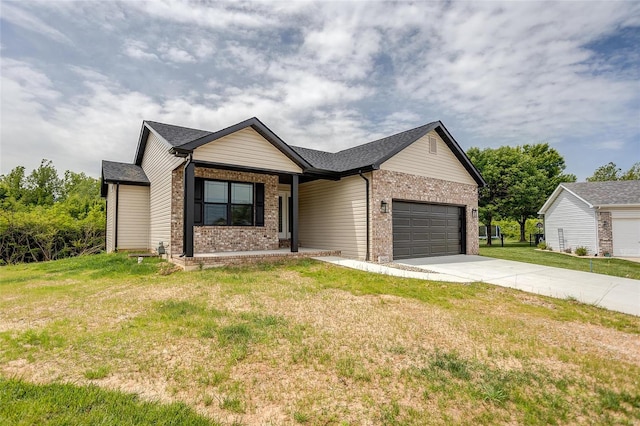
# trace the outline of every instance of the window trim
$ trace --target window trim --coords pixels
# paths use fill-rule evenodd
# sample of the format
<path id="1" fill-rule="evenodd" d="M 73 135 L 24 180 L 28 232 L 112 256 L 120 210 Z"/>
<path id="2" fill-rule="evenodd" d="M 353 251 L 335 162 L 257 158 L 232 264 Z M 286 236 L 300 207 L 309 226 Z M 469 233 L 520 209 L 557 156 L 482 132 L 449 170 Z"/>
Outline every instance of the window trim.
<path id="1" fill-rule="evenodd" d="M 195 209 L 194 226 L 238 227 L 263 227 L 264 223 L 258 225 L 257 208 L 259 204 L 257 188 L 259 184 L 264 185 L 263 183 L 232 180 L 213 179 L 196 177 L 196 187 L 194 199 Z M 226 184 L 227 196 L 227 203 L 213 202 L 205 202 L 205 188 L 206 182 L 220 182 Z M 205 209 L 207 205 L 221 205 L 226 206 L 226 224 L 205 224 Z M 232 194 L 232 184 L 250 185 L 252 193 L 252 203 L 233 203 Z M 232 209 L 238 206 L 251 206 L 251 224 L 233 224 Z M 262 190 L 263 195 L 265 190 Z"/>

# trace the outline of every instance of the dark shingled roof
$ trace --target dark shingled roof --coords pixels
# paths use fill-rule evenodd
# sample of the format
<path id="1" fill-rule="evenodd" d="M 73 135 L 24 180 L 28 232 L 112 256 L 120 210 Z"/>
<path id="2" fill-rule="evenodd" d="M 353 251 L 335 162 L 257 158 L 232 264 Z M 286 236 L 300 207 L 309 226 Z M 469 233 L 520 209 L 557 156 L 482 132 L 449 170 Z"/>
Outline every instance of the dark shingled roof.
<path id="1" fill-rule="evenodd" d="M 633 180 L 629 181 L 584 182 L 568 183 L 560 184 L 565 188 L 574 193 L 594 206 L 609 205 L 640 205 L 640 180 Z"/>
<path id="2" fill-rule="evenodd" d="M 102 174 L 104 182 L 114 182 L 127 183 L 141 185 L 149 185 L 150 182 L 142 168 L 140 166 L 133 164 L 108 161 L 102 160 Z"/>
<path id="3" fill-rule="evenodd" d="M 419 127 L 361 145 L 334 153 L 330 153 L 299 147 L 291 146 L 295 151 L 304 158 L 316 168 L 337 172 L 342 172 L 362 168 L 373 165 L 378 165 L 426 134 L 430 131 L 436 128 L 439 122 L 434 122 Z"/>
<path id="4" fill-rule="evenodd" d="M 193 141 L 212 134 L 213 132 L 183 127 L 150 121 L 145 121 L 145 123 L 159 134 L 172 146 L 176 147 Z"/>
<path id="5" fill-rule="evenodd" d="M 185 154 L 191 152 L 198 147 L 224 136 L 250 126 L 268 140 L 303 169 L 312 173 L 327 174 L 349 174 L 379 168 L 382 163 L 425 135 L 432 130 L 438 132 L 457 158 L 481 186 L 485 184 L 481 176 L 459 146 L 440 121 L 433 122 L 413 129 L 334 153 L 294 146 L 289 146 L 255 117 L 216 132 L 207 131 L 165 124 L 152 121 L 145 121 L 143 127 L 135 160 L 135 164 L 141 164 L 149 128 L 159 135 L 171 145 L 171 152 Z"/>

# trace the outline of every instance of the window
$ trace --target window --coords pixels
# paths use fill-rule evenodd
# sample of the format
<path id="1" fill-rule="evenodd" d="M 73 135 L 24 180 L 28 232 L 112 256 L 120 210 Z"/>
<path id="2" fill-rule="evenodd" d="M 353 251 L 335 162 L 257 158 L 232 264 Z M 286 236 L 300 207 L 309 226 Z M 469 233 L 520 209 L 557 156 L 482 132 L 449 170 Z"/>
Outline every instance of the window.
<path id="1" fill-rule="evenodd" d="M 264 226 L 264 183 L 249 183 L 208 180 L 197 178 L 195 184 L 195 213 L 194 221 L 195 225 L 219 226 Z"/>

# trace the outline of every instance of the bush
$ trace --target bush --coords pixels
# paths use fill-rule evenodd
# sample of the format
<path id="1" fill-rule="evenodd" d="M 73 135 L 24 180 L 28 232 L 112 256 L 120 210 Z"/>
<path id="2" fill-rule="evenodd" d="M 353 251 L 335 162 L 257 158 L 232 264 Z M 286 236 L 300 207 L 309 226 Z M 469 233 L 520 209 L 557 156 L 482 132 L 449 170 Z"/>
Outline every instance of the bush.
<path id="1" fill-rule="evenodd" d="M 65 203 L 57 203 L 50 207 L 38 206 L 28 211 L 6 211 L 0 212 L 0 259 L 5 263 L 15 264 L 15 263 L 53 260 L 76 255 L 98 253 L 104 249 L 105 233 L 105 217 L 103 205 L 96 205 L 92 208 L 81 218 L 73 217 Z"/>
<path id="2" fill-rule="evenodd" d="M 570 247 L 568 247 L 564 249 L 564 251 L 565 253 L 570 254 L 572 253 L 572 248 Z"/>
<path id="3" fill-rule="evenodd" d="M 575 254 L 579 256 L 585 256 L 588 254 L 588 250 L 586 247 L 580 246 L 581 247 L 577 247 L 575 251 Z"/>
<path id="4" fill-rule="evenodd" d="M 537 246 L 538 249 L 545 250 L 548 248 L 546 242 L 542 241 L 543 242 L 540 242 Z"/>

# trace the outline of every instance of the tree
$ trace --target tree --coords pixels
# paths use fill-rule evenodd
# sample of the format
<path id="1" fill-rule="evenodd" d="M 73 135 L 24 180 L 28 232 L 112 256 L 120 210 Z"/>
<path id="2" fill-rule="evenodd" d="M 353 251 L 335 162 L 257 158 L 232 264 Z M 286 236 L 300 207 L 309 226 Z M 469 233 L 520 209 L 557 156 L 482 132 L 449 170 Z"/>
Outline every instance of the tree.
<path id="1" fill-rule="evenodd" d="M 18 201 L 24 196 L 25 190 L 25 166 L 18 166 L 11 170 L 9 174 L 0 176 L 0 186 L 5 197 L 10 197 L 17 201 Z"/>
<path id="2" fill-rule="evenodd" d="M 621 176 L 621 180 L 640 180 L 640 162 L 635 162 L 637 163 L 633 164 L 631 168 Z"/>
<path id="3" fill-rule="evenodd" d="M 43 159 L 39 167 L 33 171 L 26 179 L 26 186 L 25 201 L 27 204 L 42 205 L 52 205 L 59 195 L 62 187 L 62 182 L 59 178 L 55 168 L 50 160 Z"/>
<path id="4" fill-rule="evenodd" d="M 621 168 L 617 167 L 616 163 L 610 162 L 607 164 L 599 167 L 595 170 L 594 174 L 585 179 L 590 182 L 603 181 L 632 180 L 640 180 L 640 161 L 633 164 L 629 170 L 623 173 Z"/>
<path id="5" fill-rule="evenodd" d="M 592 176 L 585 179 L 589 182 L 604 181 L 615 181 L 620 179 L 621 169 L 617 167 L 615 163 L 609 162 L 608 164 L 601 166 L 597 168 Z"/>
<path id="6" fill-rule="evenodd" d="M 564 159 L 556 150 L 550 147 L 548 143 L 541 143 L 533 145 L 526 145 L 522 147 L 519 167 L 517 174 L 509 191 L 510 196 L 507 202 L 506 216 L 516 220 L 520 226 L 520 242 L 526 241 L 526 222 L 528 218 L 535 218 L 539 209 L 560 183 L 565 182 L 576 182 L 576 176 L 572 174 L 562 174 L 566 167 Z"/>
<path id="7" fill-rule="evenodd" d="M 486 226 L 491 226 L 493 220 L 497 218 L 512 218 L 520 224 L 520 241 L 526 241 L 526 219 L 535 218 L 538 210 L 560 182 L 576 181 L 576 176 L 562 173 L 566 167 L 563 157 L 546 143 L 513 147 L 487 148 L 483 150 L 476 148 L 469 149 L 467 153 L 472 162 L 480 172 L 487 183 L 486 187 L 479 190 L 480 217 Z M 486 244 L 491 245 L 490 237 Z"/>
<path id="8" fill-rule="evenodd" d="M 488 148 L 481 150 L 478 148 L 472 147 L 466 152 L 472 162 L 482 175 L 486 183 L 485 187 L 479 188 L 479 218 L 484 224 L 490 228 L 494 220 L 500 218 L 504 212 L 504 203 L 509 187 L 509 177 L 515 161 L 515 153 L 513 148 L 509 147 L 501 147 L 496 149 Z M 491 238 L 487 237 L 487 245 L 492 245 Z"/>

